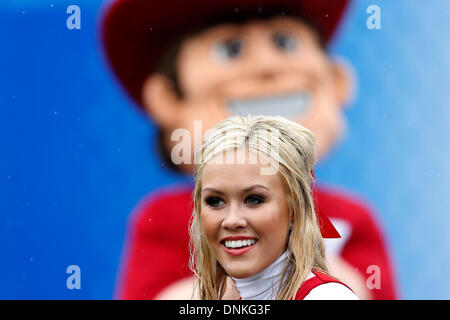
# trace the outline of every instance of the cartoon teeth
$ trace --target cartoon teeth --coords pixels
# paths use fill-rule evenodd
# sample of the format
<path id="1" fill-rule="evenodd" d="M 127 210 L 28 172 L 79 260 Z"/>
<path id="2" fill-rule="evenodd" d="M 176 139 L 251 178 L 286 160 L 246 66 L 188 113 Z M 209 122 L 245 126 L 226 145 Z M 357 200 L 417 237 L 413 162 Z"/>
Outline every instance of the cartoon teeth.
<path id="1" fill-rule="evenodd" d="M 293 93 L 242 99 L 235 99 L 228 102 L 228 106 L 233 113 L 244 116 L 249 114 L 260 115 L 277 115 L 292 119 L 298 117 L 306 112 L 311 103 L 311 96 L 309 92 L 305 91 Z"/>

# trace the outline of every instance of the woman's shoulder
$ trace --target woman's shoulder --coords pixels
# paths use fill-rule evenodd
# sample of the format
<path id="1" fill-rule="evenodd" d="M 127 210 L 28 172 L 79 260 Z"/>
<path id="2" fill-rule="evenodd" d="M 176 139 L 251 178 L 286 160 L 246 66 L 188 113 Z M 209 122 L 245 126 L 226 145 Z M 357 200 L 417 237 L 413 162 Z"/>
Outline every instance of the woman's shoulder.
<path id="1" fill-rule="evenodd" d="M 298 291 L 295 299 L 298 300 L 360 300 L 347 285 L 329 275 L 319 271 L 313 270 L 309 275 Z"/>

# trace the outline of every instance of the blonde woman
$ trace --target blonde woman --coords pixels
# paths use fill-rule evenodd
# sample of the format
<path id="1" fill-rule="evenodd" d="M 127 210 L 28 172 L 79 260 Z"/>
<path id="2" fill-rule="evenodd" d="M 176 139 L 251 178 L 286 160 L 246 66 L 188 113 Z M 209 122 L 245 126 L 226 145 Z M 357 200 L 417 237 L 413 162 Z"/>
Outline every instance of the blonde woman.
<path id="1" fill-rule="evenodd" d="M 329 275 L 321 232 L 316 219 L 311 187 L 313 180 L 313 166 L 315 162 L 315 140 L 313 134 L 305 127 L 281 117 L 250 115 L 246 117 L 234 116 L 220 122 L 209 133 L 207 139 L 195 156 L 195 188 L 193 194 L 194 208 L 190 226 L 191 246 L 191 257 L 190 266 L 196 276 L 196 296 L 201 299 L 223 299 L 228 285 L 234 284 L 239 293 L 241 299 L 358 299 L 349 287 Z"/>

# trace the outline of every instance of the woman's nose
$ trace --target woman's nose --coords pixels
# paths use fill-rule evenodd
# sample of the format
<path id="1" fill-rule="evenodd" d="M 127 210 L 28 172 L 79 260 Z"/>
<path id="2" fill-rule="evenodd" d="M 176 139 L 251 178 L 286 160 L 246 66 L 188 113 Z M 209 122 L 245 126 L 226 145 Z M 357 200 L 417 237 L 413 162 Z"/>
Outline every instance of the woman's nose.
<path id="1" fill-rule="evenodd" d="M 223 227 L 229 230 L 234 230 L 242 228 L 245 228 L 247 225 L 247 221 L 244 215 L 242 215 L 237 205 L 231 205 L 229 211 L 227 212 L 225 217 L 222 223 L 222 227 Z"/>

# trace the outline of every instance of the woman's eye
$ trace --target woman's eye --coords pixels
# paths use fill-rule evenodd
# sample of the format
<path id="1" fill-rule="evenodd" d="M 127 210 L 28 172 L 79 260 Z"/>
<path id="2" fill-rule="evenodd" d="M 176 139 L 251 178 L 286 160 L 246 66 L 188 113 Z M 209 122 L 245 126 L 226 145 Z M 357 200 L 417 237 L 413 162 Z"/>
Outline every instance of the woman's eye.
<path id="1" fill-rule="evenodd" d="M 224 203 L 224 202 L 221 198 L 217 197 L 207 197 L 205 200 L 205 201 L 209 206 L 217 208 L 218 207 L 222 206 Z"/>
<path id="2" fill-rule="evenodd" d="M 218 43 L 215 45 L 213 49 L 215 54 L 224 60 L 229 60 L 234 59 L 239 56 L 242 51 L 242 40 L 237 38 L 232 38 L 234 39 L 229 39 Z"/>
<path id="3" fill-rule="evenodd" d="M 296 48 L 297 44 L 296 42 L 297 42 L 294 36 L 286 32 L 275 32 L 272 36 L 272 40 L 275 46 L 279 49 L 283 51 L 292 51 Z"/>
<path id="4" fill-rule="evenodd" d="M 259 204 L 265 201 L 264 200 L 262 197 L 258 196 L 248 196 L 245 200 L 245 202 L 251 206 L 254 206 Z"/>

